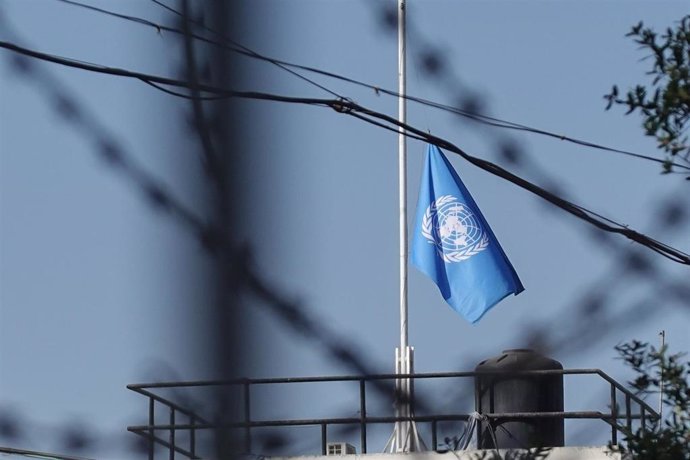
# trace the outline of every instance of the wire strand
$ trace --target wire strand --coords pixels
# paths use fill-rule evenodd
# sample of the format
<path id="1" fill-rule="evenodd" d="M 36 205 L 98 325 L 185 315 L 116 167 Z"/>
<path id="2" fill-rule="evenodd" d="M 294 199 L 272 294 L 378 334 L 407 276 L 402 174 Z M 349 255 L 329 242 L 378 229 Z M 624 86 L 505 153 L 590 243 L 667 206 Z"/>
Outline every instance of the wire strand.
<path id="1" fill-rule="evenodd" d="M 652 250 L 669 259 L 682 264 L 690 265 L 690 255 L 629 228 L 610 219 L 601 220 L 596 213 L 568 201 L 517 175 L 489 161 L 470 155 L 446 139 L 435 136 L 383 113 L 372 110 L 346 99 L 324 99 L 287 96 L 269 93 L 240 91 L 198 83 L 193 86 L 199 90 L 224 96 L 231 97 L 329 107 L 340 113 L 351 115 L 355 114 L 364 116 L 358 118 L 370 123 L 374 121 L 381 122 L 404 129 L 418 138 L 457 154 L 470 163 L 481 169 L 512 183 L 536 195 L 578 218 L 604 231 L 622 235 L 631 240 Z M 19 54 L 54 63 L 93 72 L 148 81 L 165 85 L 186 88 L 192 88 L 189 82 L 90 63 L 39 52 L 0 40 L 0 48 L 4 48 Z"/>
<path id="2" fill-rule="evenodd" d="M 457 115 L 493 127 L 519 131 L 539 135 L 590 148 L 631 157 L 685 170 L 690 172 L 690 165 L 685 165 L 665 159 L 658 158 L 623 149 L 611 147 L 538 128 L 466 110 L 453 106 L 410 95 L 402 95 L 396 91 L 384 88 L 359 80 L 313 67 L 297 64 L 263 55 L 227 37 L 202 23 L 190 19 L 189 21 L 206 31 L 223 40 L 225 43 L 195 34 L 191 34 L 192 38 L 199 40 L 248 57 L 268 62 L 314 86 L 336 97 L 343 98 L 341 94 L 293 70 L 296 69 L 334 79 L 362 87 L 397 98 L 402 97 L 409 101 Z M 56 0 L 70 5 L 80 7 L 154 28 L 160 33 L 164 31 L 179 34 L 185 34 L 182 30 L 158 24 L 146 19 L 118 13 L 84 4 L 73 0 Z M 178 16 L 183 17 L 180 12 L 158 0 L 150 0 L 155 4 Z"/>
<path id="3" fill-rule="evenodd" d="M 410 95 L 402 95 L 396 91 L 386 89 L 358 80 L 316 68 L 304 66 L 264 56 L 257 53 L 249 48 L 229 39 L 222 34 L 197 21 L 192 21 L 203 29 L 225 40 L 229 40 L 235 45 L 249 52 L 256 58 L 266 60 L 288 71 L 287 67 L 292 67 L 337 79 L 364 87 L 398 98 L 402 97 L 412 102 L 446 111 L 490 126 L 507 129 L 522 131 L 545 136 L 587 147 L 624 155 L 657 163 L 676 167 L 690 171 L 690 166 L 684 165 L 622 149 L 614 148 L 552 132 L 501 119 L 470 111 L 465 110 L 449 105 Z M 150 0 L 156 4 L 177 15 L 182 15 L 178 11 L 158 0 Z"/>

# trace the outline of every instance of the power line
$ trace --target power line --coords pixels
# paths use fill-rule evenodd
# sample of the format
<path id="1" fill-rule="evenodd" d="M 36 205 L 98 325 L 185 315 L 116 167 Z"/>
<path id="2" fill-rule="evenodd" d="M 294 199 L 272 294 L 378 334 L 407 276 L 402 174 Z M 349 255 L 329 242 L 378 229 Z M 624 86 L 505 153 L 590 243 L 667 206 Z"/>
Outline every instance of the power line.
<path id="1" fill-rule="evenodd" d="M 362 120 L 378 126 L 382 122 L 391 126 L 400 127 L 421 139 L 457 154 L 467 161 L 483 170 L 508 181 L 538 196 L 574 216 L 604 231 L 621 235 L 648 248 L 669 259 L 682 264 L 690 265 L 690 255 L 629 228 L 610 219 L 603 219 L 597 214 L 583 207 L 570 202 L 515 174 L 491 162 L 471 155 L 447 140 L 430 134 L 387 115 L 367 108 L 346 99 L 328 99 L 296 97 L 260 92 L 239 91 L 200 83 L 193 85 L 185 81 L 84 62 L 44 53 L 26 48 L 0 40 L 0 47 L 25 56 L 87 71 L 129 78 L 188 89 L 196 88 L 201 91 L 229 97 L 329 107 L 341 113 L 350 115 L 355 114 Z"/>
<path id="2" fill-rule="evenodd" d="M 270 62 L 295 76 L 320 89 L 336 97 L 341 97 L 339 94 L 299 73 L 276 61 L 265 59 L 257 53 L 235 41 L 225 38 L 223 38 L 237 48 L 191 33 L 192 38 L 204 42 L 218 46 L 249 57 L 260 58 Z M 180 35 L 185 35 L 185 31 L 180 29 L 159 24 L 149 20 L 131 15 L 127 15 L 81 3 L 73 0 L 56 0 L 66 4 L 86 9 L 113 17 L 133 22 L 150 27 L 155 28 L 159 34 L 163 31 L 174 33 Z M 181 16 L 182 14 L 171 8 L 159 2 L 153 2 Z M 197 21 L 189 21 L 194 23 Z"/>
<path id="3" fill-rule="evenodd" d="M 627 150 L 611 147 L 596 143 L 545 130 L 463 109 L 453 106 L 410 95 L 401 95 L 397 92 L 356 79 L 320 69 L 273 58 L 263 55 L 227 37 L 211 28 L 193 20 L 188 20 L 206 31 L 222 39 L 225 43 L 191 33 L 192 38 L 252 58 L 268 62 L 322 90 L 336 97 L 344 97 L 335 91 L 308 78 L 292 69 L 297 69 L 346 82 L 397 98 L 403 97 L 409 101 L 451 113 L 489 126 L 506 129 L 520 131 L 544 136 L 581 146 L 631 157 L 681 169 L 690 172 L 690 166 L 677 163 L 667 159 L 661 159 Z M 73 0 L 57 0 L 67 4 L 84 8 L 114 17 L 155 28 L 158 32 L 165 31 L 182 35 L 185 32 L 179 29 L 159 24 L 136 16 L 126 15 L 80 3 Z M 155 4 L 178 16 L 183 16 L 180 12 L 158 0 L 150 0 Z"/>
<path id="4" fill-rule="evenodd" d="M 192 96 L 171 90 L 168 89 L 163 86 L 144 79 L 141 79 L 142 82 L 149 85 L 158 90 L 167 94 L 180 98 L 191 100 L 214 101 L 222 100 L 226 100 L 228 98 L 224 96 Z"/>
<path id="5" fill-rule="evenodd" d="M 226 42 L 241 49 L 243 55 L 272 63 L 279 68 L 336 97 L 343 97 L 343 96 L 328 88 L 291 69 L 292 66 L 288 63 L 284 62 L 262 55 L 248 47 L 216 31 L 200 22 L 187 17 L 186 20 L 190 23 L 194 24 L 220 38 Z M 182 13 L 158 0 L 151 0 L 152 2 L 173 13 L 183 18 L 186 18 Z M 239 52 L 239 50 L 223 46 L 223 43 L 211 40 L 209 43 L 229 49 L 235 52 Z M 190 33 L 193 38 L 199 39 L 199 37 Z"/>
<path id="6" fill-rule="evenodd" d="M 191 86 L 189 82 L 166 77 L 157 76 L 99 64 L 36 51 L 5 41 L 0 41 L 0 48 L 4 48 L 19 54 L 41 60 L 65 66 L 97 73 L 123 77 L 175 87 L 189 89 Z M 253 99 L 268 100 L 330 106 L 337 100 L 317 98 L 291 97 L 260 92 L 240 91 L 200 83 L 198 86 L 201 91 L 215 94 L 228 98 L 236 97 Z M 29 65 L 25 61 L 18 65 Z"/>

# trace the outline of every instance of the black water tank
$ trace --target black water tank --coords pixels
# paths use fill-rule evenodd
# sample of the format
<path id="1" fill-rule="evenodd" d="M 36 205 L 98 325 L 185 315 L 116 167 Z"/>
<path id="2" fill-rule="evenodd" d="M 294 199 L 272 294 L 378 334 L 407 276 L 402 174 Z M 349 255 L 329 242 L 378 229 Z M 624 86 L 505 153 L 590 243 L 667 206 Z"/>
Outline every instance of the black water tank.
<path id="1" fill-rule="evenodd" d="M 563 412 L 563 374 L 553 374 L 536 376 L 518 375 L 516 371 L 564 369 L 560 363 L 528 349 L 512 349 L 503 351 L 501 355 L 481 362 L 477 366 L 475 370 L 486 375 L 478 375 L 475 379 L 477 412 L 481 414 L 496 413 L 541 412 Z M 564 445 L 564 418 L 501 418 L 480 424 L 478 446 L 483 449 L 500 448 L 556 447 Z"/>

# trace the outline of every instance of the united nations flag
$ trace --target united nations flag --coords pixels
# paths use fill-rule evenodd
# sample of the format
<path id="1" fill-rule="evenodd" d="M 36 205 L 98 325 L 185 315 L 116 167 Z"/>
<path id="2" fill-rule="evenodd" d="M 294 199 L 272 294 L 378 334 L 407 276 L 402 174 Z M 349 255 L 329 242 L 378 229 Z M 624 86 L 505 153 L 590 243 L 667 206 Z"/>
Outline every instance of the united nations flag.
<path id="1" fill-rule="evenodd" d="M 444 155 L 436 145 L 427 145 L 426 163 L 422 179 L 412 243 L 411 260 L 414 265 L 433 280 L 450 306 L 472 323 L 477 322 L 484 314 L 501 300 L 512 293 L 516 295 L 524 290 L 521 282 L 490 228 L 470 194 Z"/>

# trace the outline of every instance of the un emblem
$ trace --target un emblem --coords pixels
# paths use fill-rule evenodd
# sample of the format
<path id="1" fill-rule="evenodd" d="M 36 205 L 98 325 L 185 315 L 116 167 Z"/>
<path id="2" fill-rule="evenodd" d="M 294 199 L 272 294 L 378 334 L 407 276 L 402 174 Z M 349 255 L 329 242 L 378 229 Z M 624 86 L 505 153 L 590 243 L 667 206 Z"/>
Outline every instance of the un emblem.
<path id="1" fill-rule="evenodd" d="M 423 217 L 422 224 L 422 234 L 430 243 L 435 245 L 439 255 L 447 263 L 459 262 L 467 259 L 484 250 L 489 244 L 489 237 L 475 216 L 467 206 L 457 201 L 457 198 L 451 195 L 443 195 L 429 205 Z"/>

